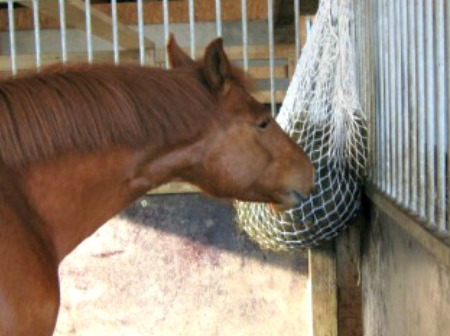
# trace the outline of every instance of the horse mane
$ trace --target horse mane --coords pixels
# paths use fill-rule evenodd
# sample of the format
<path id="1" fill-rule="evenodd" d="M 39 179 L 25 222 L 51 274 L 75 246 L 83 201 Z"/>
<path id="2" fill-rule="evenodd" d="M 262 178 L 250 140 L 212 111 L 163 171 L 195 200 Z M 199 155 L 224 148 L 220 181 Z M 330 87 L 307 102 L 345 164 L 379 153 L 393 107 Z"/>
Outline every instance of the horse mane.
<path id="1" fill-rule="evenodd" d="M 38 162 L 69 151 L 90 152 L 112 146 L 130 146 L 134 148 L 147 145 L 162 146 L 191 140 L 206 128 L 212 118 L 217 118 L 217 113 L 211 113 L 216 99 L 202 82 L 195 70 L 166 70 L 129 65 L 128 66 L 104 65 L 54 66 L 44 70 L 40 73 L 6 80 L 0 82 L 0 161 L 11 166 L 23 166 L 34 162 Z"/>

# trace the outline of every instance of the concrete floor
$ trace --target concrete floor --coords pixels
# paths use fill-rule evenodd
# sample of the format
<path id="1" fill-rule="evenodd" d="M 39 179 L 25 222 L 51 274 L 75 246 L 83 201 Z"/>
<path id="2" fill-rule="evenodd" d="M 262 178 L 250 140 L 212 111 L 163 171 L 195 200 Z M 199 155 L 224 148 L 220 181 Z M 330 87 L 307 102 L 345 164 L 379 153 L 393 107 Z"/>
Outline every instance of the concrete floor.
<path id="1" fill-rule="evenodd" d="M 261 251 L 236 231 L 233 221 L 233 211 L 229 205 L 197 195 L 148 196 L 141 199 L 119 216 L 113 219 L 87 240 L 64 261 L 60 269 L 62 298 L 62 305 L 55 335 L 60 336 L 106 335 L 110 336 L 157 335 L 231 335 L 236 336 L 269 335 L 298 336 L 310 334 L 310 322 L 309 297 L 307 287 L 307 260 L 305 255 L 278 255 Z"/>

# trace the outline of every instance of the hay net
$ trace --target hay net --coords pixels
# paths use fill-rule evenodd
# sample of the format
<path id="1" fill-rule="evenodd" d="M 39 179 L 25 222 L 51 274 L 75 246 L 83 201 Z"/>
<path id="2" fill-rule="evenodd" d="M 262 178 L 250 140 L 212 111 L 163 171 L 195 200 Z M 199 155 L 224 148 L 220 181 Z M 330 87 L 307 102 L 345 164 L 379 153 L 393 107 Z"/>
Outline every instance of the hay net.
<path id="1" fill-rule="evenodd" d="M 314 246 L 325 240 L 333 239 L 342 229 L 346 227 L 359 210 L 362 179 L 364 175 L 366 160 L 366 126 L 357 95 L 353 44 L 350 30 L 353 16 L 352 0 L 322 0 L 315 18 L 313 27 L 300 57 L 291 83 L 277 119 L 282 128 L 303 148 L 314 164 L 316 189 L 310 197 L 290 210 L 278 213 L 266 204 L 236 202 L 237 222 L 239 227 L 263 248 L 275 250 L 293 250 Z"/>

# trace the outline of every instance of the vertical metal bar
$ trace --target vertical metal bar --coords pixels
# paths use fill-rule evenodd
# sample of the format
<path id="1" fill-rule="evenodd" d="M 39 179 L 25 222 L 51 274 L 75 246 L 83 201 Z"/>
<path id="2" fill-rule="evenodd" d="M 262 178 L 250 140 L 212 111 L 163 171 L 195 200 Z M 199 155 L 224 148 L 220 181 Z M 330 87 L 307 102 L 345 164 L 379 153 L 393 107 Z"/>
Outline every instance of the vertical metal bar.
<path id="1" fill-rule="evenodd" d="M 38 71 L 41 67 L 41 49 L 40 30 L 39 9 L 39 5 L 38 0 L 34 0 L 32 1 L 33 11 L 33 19 L 34 33 L 35 47 L 35 51 L 36 67 Z"/>
<path id="2" fill-rule="evenodd" d="M 436 3 L 435 19 L 436 25 L 435 41 L 436 45 L 436 65 L 435 74 L 437 78 L 436 85 L 437 83 L 436 99 L 437 107 L 437 183 L 437 204 L 436 223 L 440 233 L 446 233 L 446 152 L 446 124 L 446 80 L 445 76 L 446 70 L 445 57 L 445 28 L 444 5 L 444 0 L 437 0 Z"/>
<path id="3" fill-rule="evenodd" d="M 408 47 L 406 51 L 408 55 L 408 80 L 409 92 L 408 103 L 410 114 L 410 123 L 409 127 L 410 131 L 410 168 L 411 166 L 410 178 L 408 182 L 410 185 L 410 202 L 412 210 L 417 213 L 419 212 L 418 203 L 418 183 L 419 178 L 418 171 L 418 145 L 417 141 L 418 129 L 418 122 L 417 99 L 418 95 L 417 78 L 417 61 L 416 52 L 417 48 L 416 43 L 416 19 L 415 2 L 406 1 L 406 7 L 408 18 L 407 27 L 408 25 Z"/>
<path id="4" fill-rule="evenodd" d="M 382 66 L 381 57 L 382 53 L 380 32 L 381 28 L 381 20 L 380 5 L 381 1 L 372 1 L 374 16 L 374 44 L 374 61 L 375 97 L 375 107 L 374 105 L 375 121 L 374 125 L 375 127 L 374 138 L 372 139 L 373 143 L 376 148 L 374 166 L 373 164 L 374 176 L 374 184 L 381 190 L 381 171 L 382 153 L 381 149 L 382 139 L 381 125 L 382 125 L 381 119 L 382 111 Z"/>
<path id="5" fill-rule="evenodd" d="M 164 44 L 167 43 L 167 42 L 169 38 L 169 11 L 168 0 L 163 0 L 163 16 L 164 36 Z M 167 51 L 165 51 L 165 67 L 168 68 L 169 68 L 169 61 Z"/>
<path id="6" fill-rule="evenodd" d="M 113 44 L 114 63 L 118 65 L 120 61 L 119 50 L 119 46 L 118 27 L 117 6 L 117 0 L 111 0 L 111 16 L 112 16 Z"/>
<path id="7" fill-rule="evenodd" d="M 65 0 L 59 0 L 59 9 L 60 31 L 61 45 L 61 49 L 62 63 L 66 63 L 68 58 L 67 53 L 67 47 L 66 26 L 65 5 Z"/>
<path id="8" fill-rule="evenodd" d="M 380 48 L 381 68 L 382 71 L 381 76 L 381 117 L 380 130 L 382 135 L 381 140 L 382 159 L 380 163 L 383 162 L 385 167 L 381 163 L 379 170 L 382 177 L 383 192 L 387 194 L 390 177 L 390 158 L 389 145 L 388 141 L 390 136 L 388 119 L 389 103 L 389 99 L 388 95 L 389 91 L 387 87 L 389 70 L 388 63 L 388 44 L 387 40 L 388 36 L 387 29 L 387 9 L 386 0 L 379 0 L 380 8 L 380 15 L 381 17 L 379 21 Z"/>
<path id="9" fill-rule="evenodd" d="M 88 62 L 92 64 L 94 58 L 93 53 L 92 29 L 91 6 L 91 1 L 89 0 L 85 0 L 85 16 L 86 36 L 86 43 Z"/>
<path id="10" fill-rule="evenodd" d="M 296 58 L 298 58 L 300 54 L 301 48 L 301 39 L 300 32 L 301 34 L 300 27 L 300 0 L 294 0 L 294 9 L 295 29 L 295 42 Z"/>
<path id="11" fill-rule="evenodd" d="M 144 65 L 145 63 L 145 50 L 144 29 L 144 17 L 143 0 L 137 0 L 137 6 L 138 24 L 139 44 L 139 51 L 140 65 Z"/>
<path id="12" fill-rule="evenodd" d="M 387 53 L 388 59 L 388 78 L 387 83 L 388 103 L 388 107 L 387 111 L 389 120 L 387 124 L 389 130 L 387 141 L 389 153 L 389 166 L 388 170 L 389 178 L 389 183 L 388 194 L 392 197 L 394 197 L 396 188 L 395 184 L 396 180 L 396 166 L 395 162 L 396 158 L 396 138 L 395 129 L 396 122 L 395 113 L 396 109 L 395 102 L 395 62 L 394 39 L 394 27 L 395 27 L 393 15 L 393 9 L 394 3 L 390 0 L 388 3 L 387 23 L 388 33 Z"/>
<path id="13" fill-rule="evenodd" d="M 221 0 L 215 0 L 216 18 L 216 24 L 217 36 L 221 37 L 222 35 L 222 23 L 221 4 Z"/>
<path id="14" fill-rule="evenodd" d="M 16 53 L 15 36 L 15 32 L 14 11 L 14 2 L 10 0 L 8 2 L 8 13 L 9 29 L 10 51 L 10 55 L 11 69 L 12 75 L 16 75 L 17 73 L 17 57 Z"/>
<path id="15" fill-rule="evenodd" d="M 444 22 L 446 22 L 445 35 L 445 40 L 446 48 L 445 46 L 446 56 L 446 72 L 445 70 L 446 77 L 446 81 L 447 85 L 445 94 L 446 98 L 445 104 L 447 108 L 446 113 L 447 120 L 446 124 L 447 128 L 447 147 L 446 151 L 447 155 L 447 184 L 446 195 L 447 201 L 446 228 L 445 226 L 446 232 L 450 232 L 450 223 L 449 225 L 450 217 L 450 73 L 449 69 L 450 65 L 450 24 L 448 24 L 450 21 L 450 5 L 449 1 L 445 1 L 445 18 Z"/>
<path id="16" fill-rule="evenodd" d="M 390 83 L 389 83 L 391 92 L 390 99 L 390 113 L 391 135 L 391 162 L 392 178 L 391 182 L 392 184 L 391 195 L 397 202 L 398 200 L 399 181 L 398 178 L 399 173 L 398 170 L 398 162 L 400 159 L 398 151 L 398 139 L 400 135 L 397 133 L 398 129 L 397 124 L 398 107 L 397 96 L 397 60 L 396 39 L 397 25 L 395 19 L 395 1 L 389 1 L 389 34 L 390 66 Z"/>
<path id="17" fill-rule="evenodd" d="M 368 162 L 369 166 L 368 168 L 372 173 L 372 182 L 374 179 L 374 169 L 376 161 L 377 146 L 376 141 L 376 118 L 377 114 L 376 107 L 376 96 L 378 80 L 377 79 L 378 76 L 375 76 L 376 66 L 376 60 L 377 56 L 375 43 L 377 42 L 376 39 L 374 26 L 375 22 L 375 14 L 373 1 L 364 4 L 366 7 L 366 13 L 368 20 L 368 35 L 369 37 L 367 43 L 368 47 L 369 61 L 368 98 L 368 102 L 366 111 L 370 117 L 370 131 L 368 140 L 372 143 L 369 161 Z"/>
<path id="18" fill-rule="evenodd" d="M 396 110 L 393 111 L 396 116 L 396 125 L 397 147 L 396 161 L 397 177 L 397 182 L 396 199 L 400 204 L 404 205 L 404 194 L 403 196 L 404 185 L 403 180 L 404 170 L 403 143 L 404 131 L 403 127 L 404 117 L 402 89 L 402 54 L 401 50 L 402 46 L 402 24 L 400 10 L 400 0 L 395 1 L 394 14 L 394 20 L 391 24 L 396 26 L 395 33 L 395 76 Z"/>
<path id="19" fill-rule="evenodd" d="M 269 59 L 270 81 L 270 86 L 271 108 L 272 114 L 274 117 L 276 113 L 275 96 L 275 89 L 274 66 L 274 60 L 275 56 L 274 45 L 274 33 L 273 10 L 273 0 L 267 0 L 268 22 L 269 47 Z"/>
<path id="20" fill-rule="evenodd" d="M 416 53 L 417 57 L 417 61 L 418 105 L 418 159 L 419 177 L 418 182 L 419 214 L 422 218 L 426 218 L 426 163 L 425 148 L 426 144 L 425 137 L 426 110 L 425 101 L 425 45 L 424 41 L 425 37 L 424 32 L 424 21 L 423 17 L 424 13 L 422 1 L 418 1 L 417 4 L 416 16 L 417 28 L 417 49 Z"/>
<path id="21" fill-rule="evenodd" d="M 243 66 L 245 71 L 248 71 L 249 64 L 248 55 L 248 36 L 247 5 L 247 0 L 241 0 L 241 6 L 242 28 L 242 35 L 243 57 Z"/>
<path id="22" fill-rule="evenodd" d="M 433 9 L 433 0 L 427 0 L 425 7 L 425 20 L 426 46 L 425 50 L 426 54 L 426 109 L 427 113 L 426 124 L 426 139 L 427 145 L 426 149 L 427 167 L 427 218 L 429 226 L 433 228 L 435 227 L 435 194 L 436 190 L 435 181 L 435 147 L 436 143 L 435 126 L 436 128 L 435 117 L 436 110 L 435 101 L 436 97 L 435 72 L 434 52 Z"/>
<path id="23" fill-rule="evenodd" d="M 403 162 L 401 167 L 402 171 L 402 204 L 406 206 L 410 206 L 410 170 L 411 162 L 409 141 L 410 135 L 409 123 L 410 123 L 409 99 L 408 72 L 408 37 L 407 14 L 407 0 L 402 0 L 398 7 L 401 32 L 400 55 L 401 60 L 400 77 L 400 90 L 402 90 L 400 97 L 402 104 L 402 111 L 401 113 L 403 117 L 402 131 L 399 136 L 402 136 L 402 157 L 401 161 Z"/>
<path id="24" fill-rule="evenodd" d="M 194 60 L 195 58 L 195 15 L 194 4 L 194 0 L 190 0 L 188 1 L 189 17 L 190 39 L 190 48 L 191 56 Z"/>
<path id="25" fill-rule="evenodd" d="M 382 119 L 381 121 L 383 101 L 382 98 L 382 72 L 381 57 L 382 53 L 381 48 L 381 38 L 380 33 L 381 17 L 379 1 L 372 1 L 374 17 L 373 29 L 374 31 L 374 43 L 373 50 L 375 62 L 374 65 L 374 78 L 376 87 L 375 96 L 374 113 L 375 111 L 375 125 L 376 131 L 373 140 L 376 146 L 375 161 L 374 165 L 375 175 L 375 183 L 381 191 L 382 181 L 381 167 L 382 165 Z"/>

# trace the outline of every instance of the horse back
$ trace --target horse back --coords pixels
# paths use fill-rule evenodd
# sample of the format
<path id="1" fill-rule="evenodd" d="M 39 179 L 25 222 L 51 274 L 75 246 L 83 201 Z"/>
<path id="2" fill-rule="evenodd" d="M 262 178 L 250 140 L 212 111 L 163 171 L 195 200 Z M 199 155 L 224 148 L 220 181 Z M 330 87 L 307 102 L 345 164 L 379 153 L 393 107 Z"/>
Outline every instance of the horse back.
<path id="1" fill-rule="evenodd" d="M 51 335 L 53 330 L 59 303 L 59 295 L 57 267 L 45 243 L 33 227 L 40 220 L 33 213 L 19 187 L 14 175 L 0 163 L 0 269 L 2 273 L 0 280 L 0 335 Z"/>

